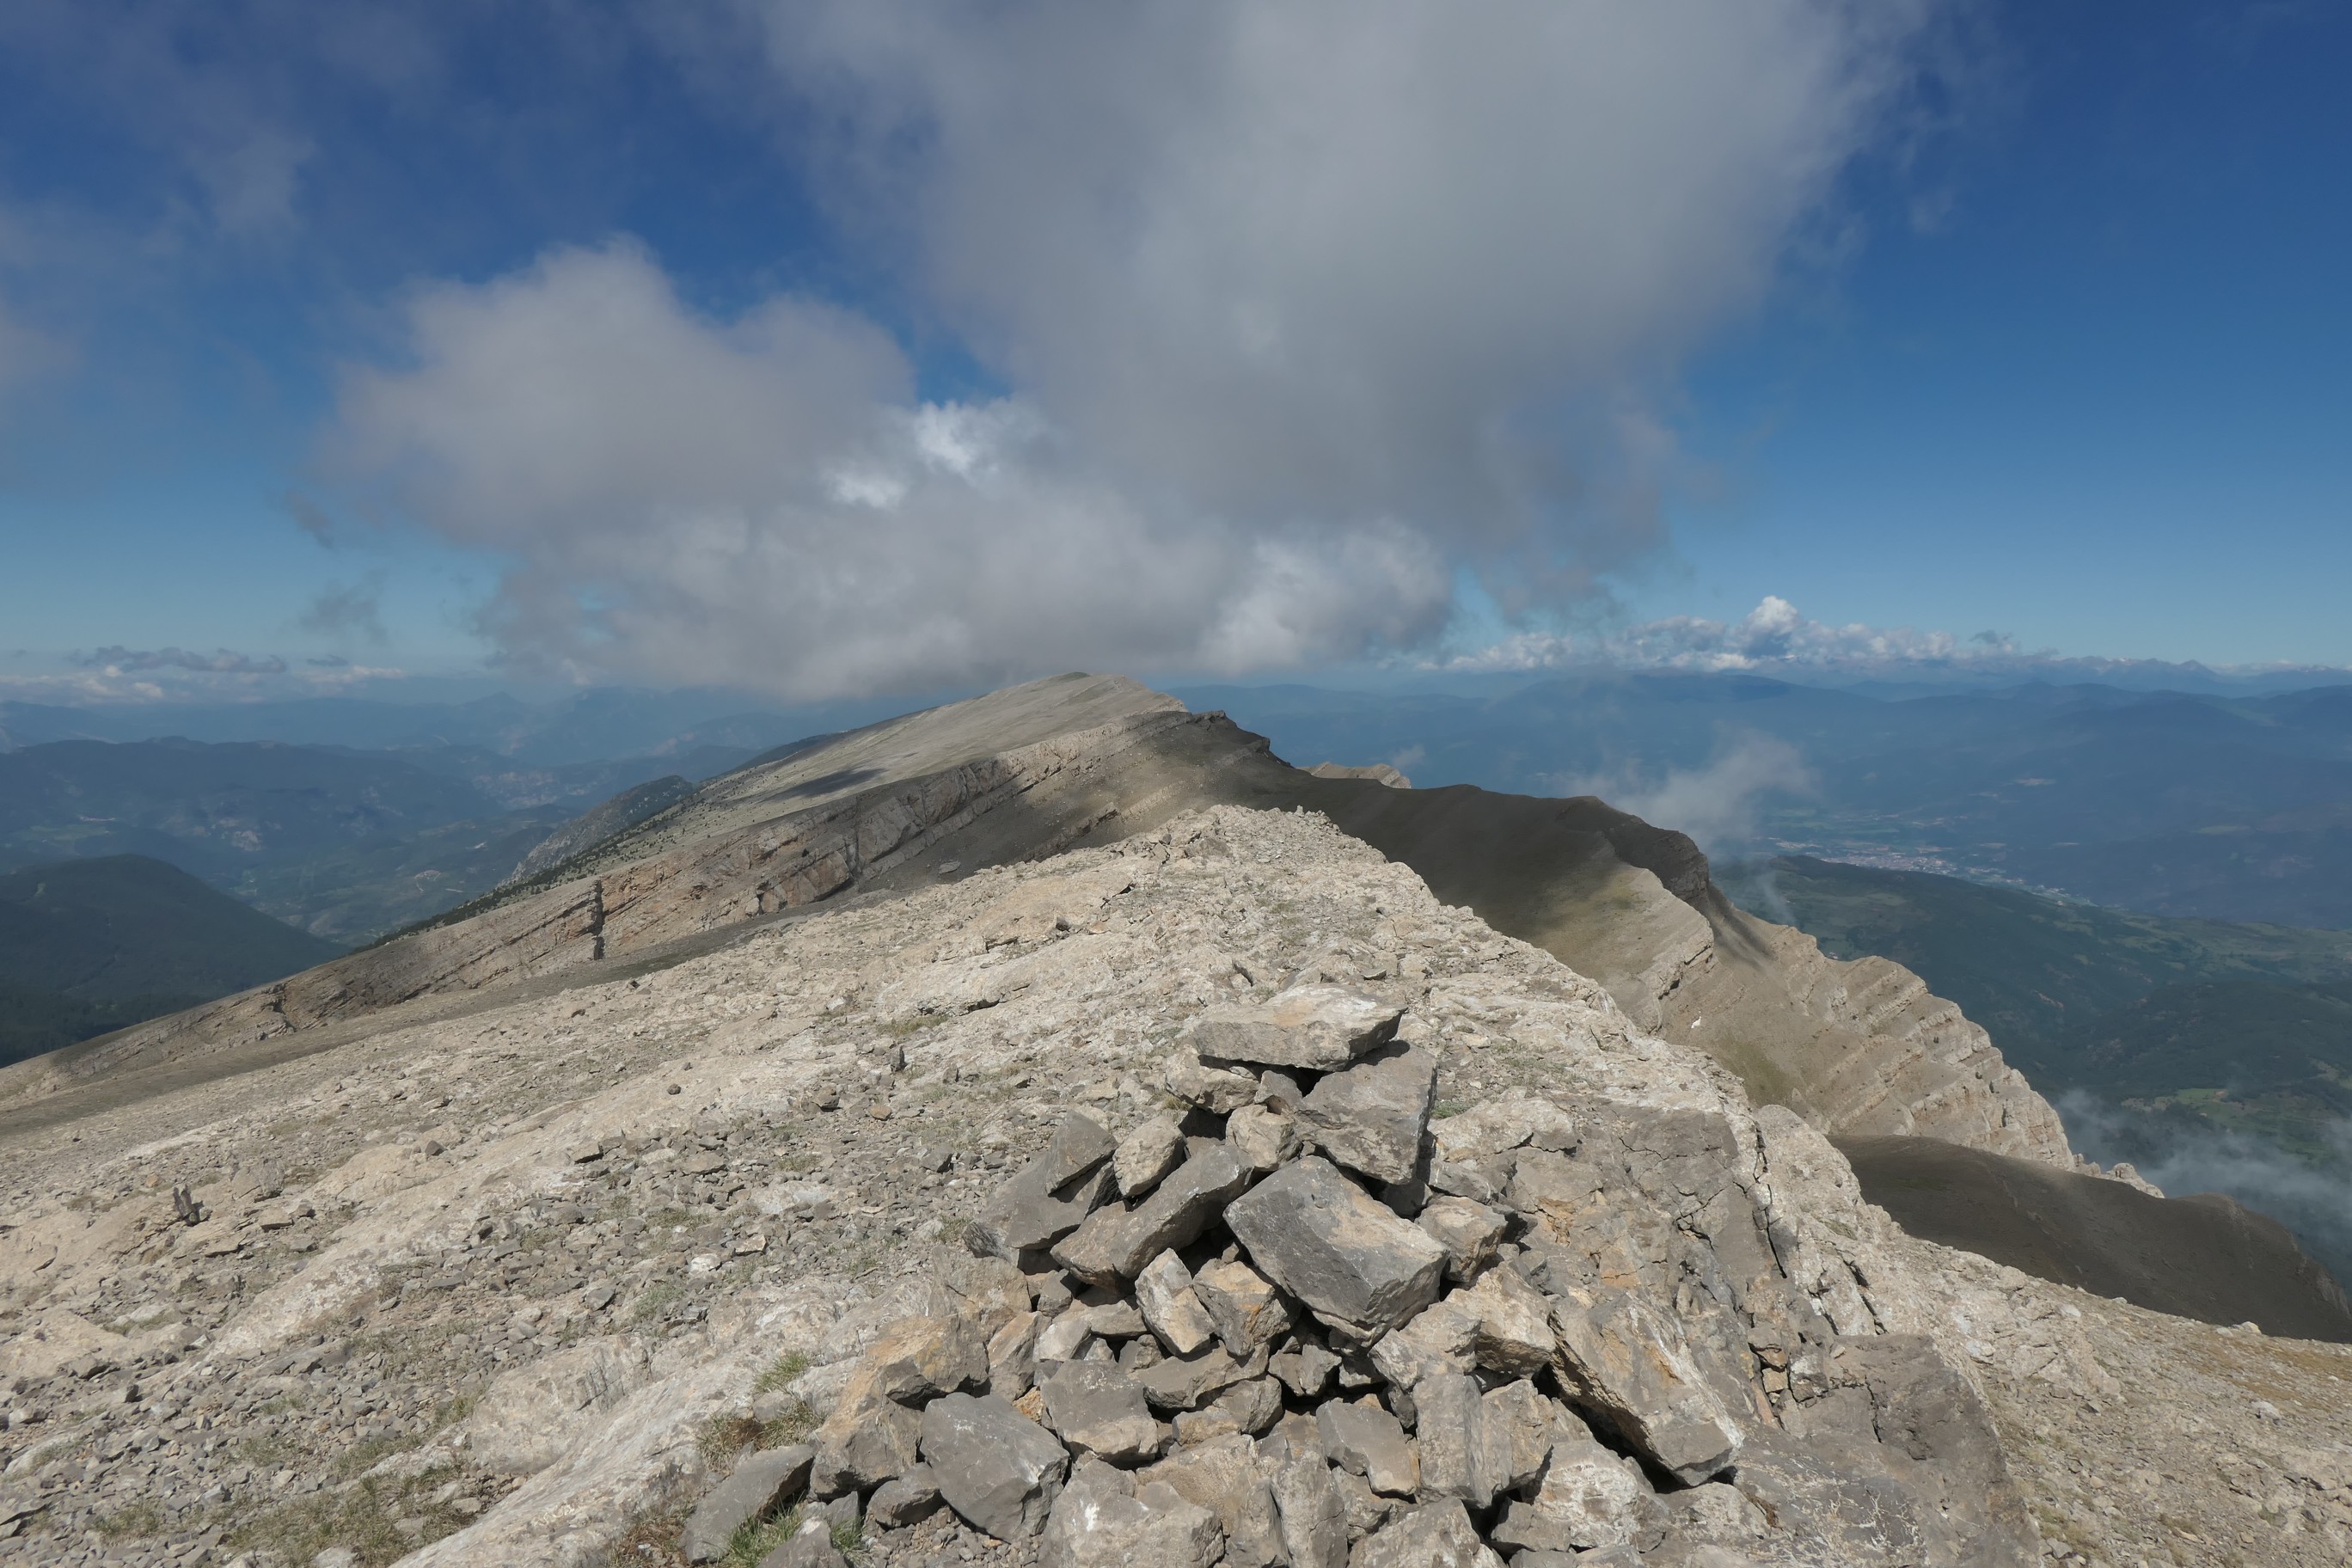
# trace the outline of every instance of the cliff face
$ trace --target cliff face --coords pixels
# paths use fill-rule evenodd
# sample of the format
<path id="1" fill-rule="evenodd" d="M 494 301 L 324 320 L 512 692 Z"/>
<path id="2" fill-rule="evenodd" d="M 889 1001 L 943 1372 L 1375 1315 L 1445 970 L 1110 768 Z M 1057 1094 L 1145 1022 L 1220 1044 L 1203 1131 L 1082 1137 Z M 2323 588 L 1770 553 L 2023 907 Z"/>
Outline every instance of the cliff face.
<path id="1" fill-rule="evenodd" d="M 2060 1119 L 2002 1059 L 1985 1035 L 1898 964 L 1827 959 L 1808 937 L 1746 917 L 1720 895 L 1693 842 L 1590 798 L 1544 801 L 1459 786 L 1415 791 L 1365 778 L 1316 776 L 1273 757 L 1261 739 L 1118 677 L 1045 680 L 886 723 L 709 783 L 679 803 L 468 913 L 270 986 L 0 1073 L 0 1098 L 14 1100 L 349 1020 L 421 996 L 475 992 L 649 952 L 858 891 L 894 891 L 1156 828 L 1177 813 L 1216 803 L 1314 810 L 1418 872 L 1436 893 L 1600 980 L 1642 1027 L 1703 1049 L 1738 1075 L 1756 1103 L 1780 1102 L 1835 1135 L 1922 1135 L 2071 1167 Z"/>

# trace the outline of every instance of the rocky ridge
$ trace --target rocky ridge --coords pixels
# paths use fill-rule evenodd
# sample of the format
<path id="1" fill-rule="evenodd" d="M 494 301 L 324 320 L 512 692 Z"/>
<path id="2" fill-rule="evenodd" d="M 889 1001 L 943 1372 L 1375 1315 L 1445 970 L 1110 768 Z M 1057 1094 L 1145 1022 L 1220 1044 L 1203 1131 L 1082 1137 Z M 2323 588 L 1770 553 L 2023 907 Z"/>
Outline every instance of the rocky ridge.
<path id="1" fill-rule="evenodd" d="M 24 1104 L 78 1087 L 244 1049 L 300 1050 L 303 1033 L 353 1026 L 383 1008 L 425 996 L 460 997 L 703 942 L 848 894 L 904 892 L 992 866 L 1156 831 L 1177 814 L 1217 804 L 1315 810 L 1419 873 L 1437 892 L 1600 981 L 1642 1027 L 1700 1047 L 1738 1074 L 1754 1101 L 1780 1101 L 1834 1135 L 1923 1135 L 2069 1167 L 2074 1163 L 2058 1119 L 1973 1025 L 1897 964 L 1831 961 L 1802 934 L 1751 920 L 1722 898 L 1692 841 L 1588 798 L 1561 801 L 1492 795 L 1465 786 L 1413 791 L 1391 769 L 1291 768 L 1220 714 L 1190 714 L 1175 700 L 1122 679 L 1066 675 L 876 726 L 719 779 L 548 872 L 437 925 L 244 995 L 0 1072 L 0 1103 Z"/>
<path id="2" fill-rule="evenodd" d="M 1217 808 L 1108 846 L 782 922 L 669 968 L 441 1019 L 385 1012 L 376 1034 L 245 1081 L 227 1079 L 17 1136 L 0 1151 L 5 1430 L 0 1551 L 36 1563 L 647 1563 L 683 1560 L 696 1513 L 759 1502 L 797 1514 L 727 1533 L 727 1548 L 820 1563 L 837 1537 L 877 1564 L 1024 1561 L 1133 1535 L 1204 1561 L 1328 1562 L 1335 1525 L 1364 1563 L 1558 1550 L 1579 1529 L 1625 1531 L 1599 1562 L 1897 1561 L 1899 1533 L 1831 1536 L 1865 1505 L 1937 1552 L 1936 1531 L 1990 1497 L 2000 1541 L 2053 1562 L 2292 1563 L 2341 1559 L 2352 1524 L 2352 1352 L 2167 1320 L 1908 1239 L 1861 1199 L 1842 1157 L 1796 1115 L 1762 1109 L 1709 1057 L 1644 1033 L 1601 986 L 1487 925 L 1314 815 Z M 1357 1219 L 1403 1261 L 1381 1270 L 1301 1254 L 1300 1236 L 1349 1233 Z M 1539 1525 L 1550 1466 L 1596 1489 L 1544 1545 L 1498 1533 Z M 877 1484 L 845 1433 L 906 1430 L 914 1415 L 912 1464 Z M 1912 1447 L 1967 1457 L 1978 1485 L 1956 1503 Z M 1268 1015 L 1363 994 L 1370 1026 Z M 941 1484 L 982 1433 L 1003 1430 L 996 1469 Z M 1287 1032 L 1290 1066 L 1252 1059 Z M 1046 1238 L 1007 1228 L 1047 1206 Z"/>

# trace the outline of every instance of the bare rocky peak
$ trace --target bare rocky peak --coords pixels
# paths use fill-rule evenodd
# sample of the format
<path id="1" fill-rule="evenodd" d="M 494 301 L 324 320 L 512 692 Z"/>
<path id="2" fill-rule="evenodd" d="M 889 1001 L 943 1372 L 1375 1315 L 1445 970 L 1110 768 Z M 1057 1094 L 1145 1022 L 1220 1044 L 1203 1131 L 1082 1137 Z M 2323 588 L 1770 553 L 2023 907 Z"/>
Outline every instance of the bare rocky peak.
<path id="1" fill-rule="evenodd" d="M 867 1563 L 2327 1563 L 2352 1549 L 2352 1347 L 2276 1340 L 2139 1310 L 1909 1238 L 1862 1198 L 1844 1159 L 1799 1115 L 1751 1100 L 1713 1057 L 1642 1028 L 1602 986 L 1493 927 L 1315 813 L 1214 807 L 1096 847 L 746 929 L 741 941 L 634 974 L 575 965 L 561 986 L 512 985 L 459 1015 L 410 1003 L 322 1051 L 10 1133 L 3 1144 L 1 1525 L 24 1563 L 667 1563 L 701 1558 L 820 1564 L 853 1538 Z"/>
<path id="2" fill-rule="evenodd" d="M 1719 894 L 1692 841 L 1588 798 L 1564 801 L 1499 795 L 1465 786 L 1413 791 L 1391 769 L 1292 768 L 1220 714 L 1198 714 L 1124 678 L 1067 675 L 891 721 L 721 778 L 529 881 L 425 929 L 255 992 L 0 1072 L 0 1104 L 162 1074 L 202 1072 L 205 1059 L 257 1061 L 317 1047 L 386 1006 L 435 996 L 454 1006 L 505 985 L 554 984 L 581 965 L 656 961 L 828 900 L 902 892 L 996 866 L 1154 830 L 1178 814 L 1219 803 L 1314 810 L 1417 872 L 1440 895 L 1601 981 L 1642 1027 L 1702 1048 L 1738 1074 L 1754 1102 L 1780 1102 L 1834 1135 L 1924 1135 L 2071 1168 L 2074 1161 L 2056 1114 L 2003 1060 L 1982 1032 L 1898 964 L 1828 960 L 1807 937 L 1745 916 Z"/>

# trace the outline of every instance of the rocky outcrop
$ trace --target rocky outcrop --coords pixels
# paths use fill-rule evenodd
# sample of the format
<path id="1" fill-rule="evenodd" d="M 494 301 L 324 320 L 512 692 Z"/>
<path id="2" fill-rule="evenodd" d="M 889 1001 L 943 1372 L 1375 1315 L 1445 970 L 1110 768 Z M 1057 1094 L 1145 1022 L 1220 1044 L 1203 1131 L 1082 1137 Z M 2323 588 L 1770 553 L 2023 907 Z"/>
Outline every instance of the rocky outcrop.
<path id="1" fill-rule="evenodd" d="M 2072 1168 L 2061 1121 L 1974 1026 L 1898 964 L 1828 960 L 1809 937 L 1744 916 L 1718 893 L 1693 842 L 1589 798 L 1550 802 L 1458 787 L 1414 791 L 1374 770 L 1292 769 L 1219 714 L 1189 714 L 1174 700 L 1119 679 L 1068 675 L 869 728 L 731 773 L 558 867 L 551 885 L 523 883 L 438 924 L 250 994 L 0 1072 L 1 1101 L 364 1016 L 418 996 L 463 994 L 655 953 L 859 892 L 903 891 L 994 866 L 1156 830 L 1174 815 L 1216 802 L 1315 810 L 1419 873 L 1439 895 L 1601 981 L 1640 1026 L 1706 1051 L 1739 1076 L 1756 1102 L 1779 1101 L 1839 1136 L 1922 1135 Z"/>
<path id="2" fill-rule="evenodd" d="M 27 1563 L 312 1563 L 321 1552 L 532 1568 L 683 1559 L 735 1511 L 752 1559 L 831 1563 L 836 1531 L 872 1568 L 1220 1552 L 1228 1564 L 1483 1562 L 1622 1535 L 1600 1563 L 1947 1561 L 1962 1525 L 1998 1546 L 2036 1528 L 2050 1562 L 2156 1560 L 2158 1544 L 2263 1568 L 2341 1559 L 2352 1542 L 2352 1416 L 2335 1392 L 2352 1351 L 2165 1319 L 1909 1239 L 1863 1198 L 1843 1157 L 1794 1112 L 1757 1107 L 1708 1056 L 1637 1028 L 1601 986 L 1487 924 L 1313 814 L 1215 808 L 1108 845 L 758 930 L 723 949 L 449 1016 L 412 1003 L 328 1051 L 0 1140 L 0 1348 L 14 1367 L 0 1450 L 12 1552 Z M 1328 1069 L 1201 1060 L 1196 1023 L 1307 986 L 1367 994 L 1393 1032 Z M 1387 1050 L 1425 1053 L 1436 1073 L 1414 1171 L 1400 1183 L 1295 1108 Z M 987 1223 L 1037 1194 L 1083 1211 L 1059 1239 L 985 1257 Z M 1121 1247 L 1066 1260 L 1094 1217 L 1118 1237 L 1174 1226 L 1130 1274 Z M 1308 1237 L 1286 1217 L 1346 1213 Z"/>

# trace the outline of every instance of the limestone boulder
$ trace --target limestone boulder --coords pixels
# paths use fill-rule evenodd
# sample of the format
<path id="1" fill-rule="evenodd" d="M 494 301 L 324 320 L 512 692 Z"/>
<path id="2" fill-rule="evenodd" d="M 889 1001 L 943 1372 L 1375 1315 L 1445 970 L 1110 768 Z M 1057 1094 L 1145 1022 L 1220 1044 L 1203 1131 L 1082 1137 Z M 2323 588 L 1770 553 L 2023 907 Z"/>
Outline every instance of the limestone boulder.
<path id="1" fill-rule="evenodd" d="M 1058 1497 L 1046 1525 L 1038 1560 L 1041 1568 L 1209 1568 L 1219 1561 L 1224 1546 L 1223 1533 L 1213 1510 L 1189 1501 L 1164 1482 L 1137 1486 L 1133 1477 L 1097 1461 L 1086 1466 Z"/>
<path id="2" fill-rule="evenodd" d="M 1212 1007 L 1186 1028 L 1186 1040 L 1204 1061 L 1326 1071 L 1342 1068 L 1392 1037 L 1404 1009 L 1360 992 L 1331 984 L 1311 984 L 1290 987 L 1265 1004 L 1228 1004 Z"/>
<path id="3" fill-rule="evenodd" d="M 1434 1100 L 1437 1067 L 1435 1058 L 1415 1047 L 1391 1044 L 1375 1048 L 1351 1067 L 1327 1074 L 1303 1099 L 1298 1115 L 1303 1133 L 1336 1163 L 1381 1183 L 1402 1183 L 1415 1174 Z"/>
<path id="4" fill-rule="evenodd" d="M 1130 1466 L 1160 1453 L 1165 1433 L 1150 1413 L 1142 1387 L 1115 1363 L 1075 1362 L 1062 1366 L 1041 1383 L 1046 1425 L 1075 1455 Z"/>
<path id="5" fill-rule="evenodd" d="M 1190 1244 L 1248 1184 L 1250 1175 L 1229 1145 L 1220 1142 L 1200 1145 L 1137 1206 L 1112 1205 L 1097 1210 L 1052 1250 L 1055 1261 L 1093 1284 L 1108 1287 L 1124 1285 L 1160 1253 Z"/>
<path id="6" fill-rule="evenodd" d="M 1359 1543 L 1349 1559 L 1349 1568 L 1503 1568 L 1503 1560 L 1482 1541 L 1460 1501 L 1450 1500 L 1416 1508 Z"/>
<path id="7" fill-rule="evenodd" d="M 1225 1208 L 1225 1221 L 1260 1270 L 1289 1294 L 1327 1317 L 1370 1330 L 1403 1322 L 1435 1297 L 1446 1265 L 1446 1252 L 1432 1237 L 1376 1201 L 1327 1161 L 1310 1156 L 1282 1169 Z"/>
<path id="8" fill-rule="evenodd" d="M 1560 1375 L 1579 1406 L 1607 1425 L 1659 1467 L 1694 1487 L 1717 1475 L 1736 1460 L 1742 1439 L 1741 1428 L 1705 1381 L 1687 1345 L 1663 1314 L 1642 1296 L 1620 1290 L 1579 1289 L 1554 1304 L 1552 1315 Z"/>
<path id="9" fill-rule="evenodd" d="M 1203 1266 L 1193 1278 L 1193 1291 L 1229 1352 L 1244 1359 L 1286 1331 L 1291 1321 L 1288 1307 L 1271 1284 L 1246 1264 L 1214 1260 Z"/>
<path id="10" fill-rule="evenodd" d="M 1424 1204 L 1414 1221 L 1447 1251 L 1449 1279 L 1468 1280 L 1495 1261 L 1497 1244 L 1507 1227 L 1504 1215 L 1496 1209 L 1463 1197 L 1441 1195 Z"/>
<path id="11" fill-rule="evenodd" d="M 1119 1195 L 1131 1201 L 1140 1198 L 1182 1162 L 1186 1152 L 1186 1140 L 1175 1118 L 1161 1115 L 1140 1123 L 1119 1141 L 1111 1163 Z"/>
<path id="12" fill-rule="evenodd" d="M 941 1498 L 964 1521 L 1002 1541 L 1018 1541 L 1040 1532 L 1068 1473 L 1068 1454 L 1060 1442 L 1002 1397 L 950 1394 L 929 1404 L 920 1420 L 920 1458 L 932 1468 Z"/>
<path id="13" fill-rule="evenodd" d="M 1216 1324 L 1197 1294 L 1192 1276 L 1174 1251 L 1164 1251 L 1138 1273 L 1135 1285 L 1137 1304 L 1143 1319 L 1168 1351 L 1179 1356 L 1192 1355 L 1216 1336 Z"/>
<path id="14" fill-rule="evenodd" d="M 1331 1401 L 1318 1407 L 1316 1417 L 1322 1453 L 1343 1471 L 1363 1477 L 1377 1493 L 1399 1497 L 1412 1496 L 1420 1487 L 1419 1457 L 1396 1417 L 1374 1403 Z"/>
<path id="15" fill-rule="evenodd" d="M 814 1450 L 803 1444 L 744 1455 L 730 1475 L 699 1501 L 682 1530 L 678 1552 L 690 1563 L 715 1563 L 726 1555 L 735 1532 L 744 1524 L 791 1504 L 806 1489 Z"/>

